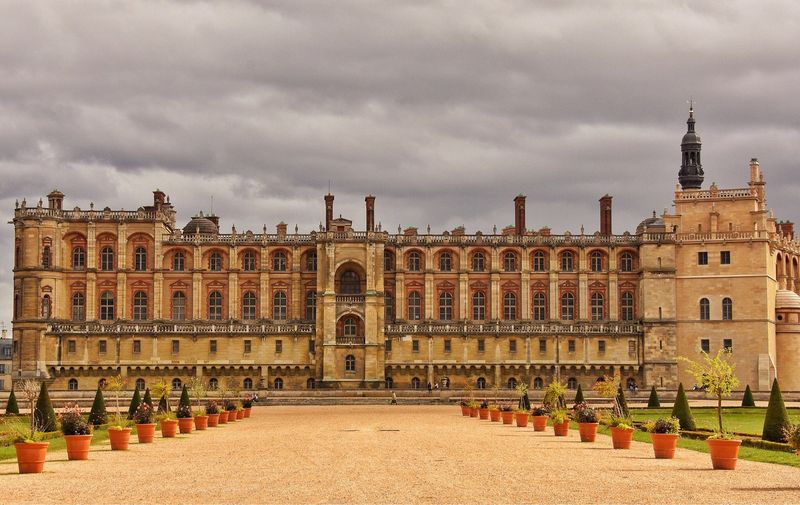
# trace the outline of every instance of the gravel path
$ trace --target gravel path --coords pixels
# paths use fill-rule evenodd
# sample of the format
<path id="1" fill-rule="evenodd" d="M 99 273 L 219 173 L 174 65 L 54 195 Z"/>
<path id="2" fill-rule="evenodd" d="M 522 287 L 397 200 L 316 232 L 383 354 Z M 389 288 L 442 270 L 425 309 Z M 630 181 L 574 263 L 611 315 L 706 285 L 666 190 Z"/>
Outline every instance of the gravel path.
<path id="1" fill-rule="evenodd" d="M 679 449 L 674 460 L 654 460 L 650 444 L 634 443 L 630 451 L 613 451 L 609 437 L 599 436 L 596 443 L 582 444 L 573 430 L 568 438 L 555 438 L 550 427 L 546 433 L 462 417 L 456 406 L 388 406 L 257 407 L 249 420 L 147 445 L 132 444 L 128 452 L 111 452 L 107 443 L 94 447 L 88 462 L 68 462 L 64 451 L 49 453 L 44 475 L 17 475 L 15 460 L 0 461 L 0 485 L 4 503 L 167 503 L 174 504 L 239 503 L 469 503 L 474 505 L 509 503 L 800 503 L 800 469 L 739 460 L 737 471 L 711 471 L 709 455 Z"/>

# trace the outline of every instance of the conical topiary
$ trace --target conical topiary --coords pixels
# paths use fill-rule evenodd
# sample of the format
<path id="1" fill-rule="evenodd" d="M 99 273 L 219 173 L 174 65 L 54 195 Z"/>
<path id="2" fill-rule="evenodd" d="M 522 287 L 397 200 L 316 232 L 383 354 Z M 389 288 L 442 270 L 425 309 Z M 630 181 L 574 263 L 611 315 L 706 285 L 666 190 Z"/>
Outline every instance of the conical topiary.
<path id="1" fill-rule="evenodd" d="M 57 430 L 57 424 L 56 417 L 49 394 L 47 387 L 45 382 L 42 382 L 39 396 L 38 397 L 34 411 L 34 421 L 38 431 L 45 432 L 53 432 Z"/>
<path id="2" fill-rule="evenodd" d="M 144 403 L 148 405 L 151 409 L 151 411 L 153 407 L 153 403 L 151 395 L 149 388 L 148 387 L 145 391 L 144 397 L 142 401 L 142 403 Z"/>
<path id="3" fill-rule="evenodd" d="M 136 411 L 141 403 L 141 397 L 138 388 L 134 388 L 134 392 L 129 408 L 127 419 L 131 421 L 134 417 Z"/>
<path id="4" fill-rule="evenodd" d="M 680 382 L 676 398 L 671 415 L 679 420 L 681 430 L 696 430 L 696 424 L 691 411 L 682 383 Z"/>
<path id="5" fill-rule="evenodd" d="M 576 405 L 585 402 L 584 397 L 581 385 L 579 383 L 578 386 L 574 402 Z"/>
<path id="6" fill-rule="evenodd" d="M 190 410 L 191 408 L 191 402 L 189 394 L 186 385 L 183 385 L 181 395 L 179 401 L 179 407 L 184 406 L 189 407 Z"/>
<path id="7" fill-rule="evenodd" d="M 648 408 L 656 408 L 660 407 L 660 403 L 655 386 L 654 384 L 651 389 L 650 395 L 648 401 Z"/>
<path id="8" fill-rule="evenodd" d="M 527 388 L 520 398 L 518 404 L 519 409 L 523 411 L 530 411 L 531 409 L 530 400 L 528 395 Z"/>
<path id="9" fill-rule="evenodd" d="M 14 390 L 12 389 L 9 397 L 7 403 L 5 413 L 7 415 L 19 415 L 19 410 Z"/>
<path id="10" fill-rule="evenodd" d="M 741 406 L 744 407 L 755 407 L 754 397 L 748 383 L 745 390 Z"/>
<path id="11" fill-rule="evenodd" d="M 625 396 L 624 391 L 621 385 L 618 388 L 617 397 L 617 401 L 619 405 L 622 416 L 627 419 L 630 415 Z"/>
<path id="12" fill-rule="evenodd" d="M 790 425 L 789 419 L 778 383 L 777 379 L 774 379 L 771 392 L 764 423 L 762 435 L 762 439 L 767 441 L 780 442 L 785 441 L 784 428 Z"/>
<path id="13" fill-rule="evenodd" d="M 168 413 L 170 410 L 167 402 L 166 395 L 162 395 L 162 396 L 159 401 L 157 412 L 160 413 Z"/>
<path id="14" fill-rule="evenodd" d="M 105 405 L 104 399 L 101 388 L 98 386 L 88 419 L 89 424 L 96 426 L 108 423 L 108 414 Z"/>

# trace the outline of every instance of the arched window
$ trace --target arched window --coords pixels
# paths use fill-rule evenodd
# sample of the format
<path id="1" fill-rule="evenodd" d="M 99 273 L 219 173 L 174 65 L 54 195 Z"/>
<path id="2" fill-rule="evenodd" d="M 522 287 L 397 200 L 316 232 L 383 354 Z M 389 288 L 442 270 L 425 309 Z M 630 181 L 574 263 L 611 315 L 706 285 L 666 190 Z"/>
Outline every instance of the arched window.
<path id="1" fill-rule="evenodd" d="M 472 272 L 481 272 L 485 271 L 485 255 L 481 252 L 475 252 L 472 257 Z"/>
<path id="2" fill-rule="evenodd" d="M 345 371 L 348 372 L 355 372 L 356 370 L 356 361 L 355 356 L 351 355 L 347 355 L 345 359 Z"/>
<path id="3" fill-rule="evenodd" d="M 100 271 L 112 271 L 114 268 L 114 251 L 112 247 L 106 246 L 101 249 L 100 256 Z"/>
<path id="4" fill-rule="evenodd" d="M 507 381 L 507 385 L 508 389 L 515 389 L 517 386 L 517 381 L 514 377 L 510 377 Z"/>
<path id="5" fill-rule="evenodd" d="M 356 337 L 358 332 L 358 320 L 354 317 L 346 317 L 343 322 L 343 335 L 346 337 Z"/>
<path id="6" fill-rule="evenodd" d="M 217 390 L 219 386 L 219 382 L 217 378 L 213 377 L 209 379 L 209 381 L 208 386 L 210 390 Z"/>
<path id="7" fill-rule="evenodd" d="M 561 255 L 561 272 L 570 272 L 574 271 L 574 257 L 572 251 L 564 251 Z"/>
<path id="8" fill-rule="evenodd" d="M 208 303 L 208 320 L 221 320 L 223 316 L 223 298 L 222 294 L 218 291 L 213 291 L 209 294 Z"/>
<path id="9" fill-rule="evenodd" d="M 100 320 L 107 321 L 114 320 L 115 316 L 114 297 L 113 293 L 109 291 L 105 291 L 101 294 L 100 301 Z"/>
<path id="10" fill-rule="evenodd" d="M 621 319 L 625 321 L 629 321 L 634 319 L 634 297 L 632 293 L 628 291 L 622 293 L 620 306 L 621 310 Z"/>
<path id="11" fill-rule="evenodd" d="M 574 295 L 570 292 L 566 292 L 561 295 L 561 320 L 574 320 L 575 316 Z"/>
<path id="12" fill-rule="evenodd" d="M 42 252 L 42 265 L 43 269 L 48 269 L 51 267 L 50 254 L 50 246 L 44 246 Z"/>
<path id="13" fill-rule="evenodd" d="M 413 290 L 408 297 L 408 320 L 421 320 L 421 298 L 419 292 Z"/>
<path id="14" fill-rule="evenodd" d="M 282 251 L 278 251 L 273 254 L 273 270 L 277 272 L 283 272 L 287 271 L 287 257 L 285 252 Z"/>
<path id="15" fill-rule="evenodd" d="M 594 292 L 591 296 L 591 319 L 597 321 L 605 319 L 605 300 L 603 294 L 598 292 Z"/>
<path id="16" fill-rule="evenodd" d="M 604 255 L 600 251 L 593 251 L 590 255 L 590 267 L 592 272 L 601 272 L 605 269 L 603 263 Z"/>
<path id="17" fill-rule="evenodd" d="M 147 251 L 145 247 L 137 247 L 134 252 L 134 271 L 147 271 Z"/>
<path id="18" fill-rule="evenodd" d="M 145 380 L 142 378 L 138 378 L 135 383 L 136 387 L 136 389 L 140 391 L 144 391 L 146 388 Z"/>
<path id="19" fill-rule="evenodd" d="M 314 378 L 309 378 L 306 383 L 306 385 L 307 389 L 311 390 L 312 389 L 316 389 L 316 382 Z"/>
<path id="20" fill-rule="evenodd" d="M 45 295 L 42 297 L 41 308 L 42 319 L 49 319 L 51 316 L 51 299 L 49 295 Z"/>
<path id="21" fill-rule="evenodd" d="M 148 304 L 148 298 L 147 294 L 143 291 L 138 291 L 134 293 L 133 302 L 133 319 L 138 321 L 147 320 Z"/>
<path id="22" fill-rule="evenodd" d="M 392 389 L 393 387 L 393 381 L 392 377 L 386 377 L 385 380 L 385 388 L 388 389 Z"/>
<path id="23" fill-rule="evenodd" d="M 727 297 L 722 299 L 722 320 L 732 320 L 733 308 L 732 299 Z"/>
<path id="24" fill-rule="evenodd" d="M 317 297 L 317 293 L 314 291 L 308 291 L 306 295 L 305 304 L 305 319 L 308 321 L 316 321 Z"/>
<path id="25" fill-rule="evenodd" d="M 479 377 L 476 382 L 476 388 L 479 389 L 486 389 L 486 379 L 483 377 Z"/>
<path id="26" fill-rule="evenodd" d="M 384 301 L 385 303 L 385 322 L 390 323 L 394 322 L 395 318 L 395 311 L 394 298 L 391 292 L 386 292 Z"/>
<path id="27" fill-rule="evenodd" d="M 503 298 L 503 320 L 517 320 L 517 298 L 515 293 L 511 292 L 506 292 Z"/>
<path id="28" fill-rule="evenodd" d="M 546 295 L 542 292 L 536 292 L 533 297 L 533 319 L 537 321 L 542 321 L 546 320 Z"/>
<path id="29" fill-rule="evenodd" d="M 71 391 L 77 391 L 78 389 L 78 383 L 77 379 L 73 378 L 70 378 L 68 382 L 68 390 Z"/>
<path id="30" fill-rule="evenodd" d="M 513 252 L 510 251 L 503 254 L 503 268 L 505 272 L 512 272 L 517 271 L 517 255 Z"/>
<path id="31" fill-rule="evenodd" d="M 173 255 L 172 262 L 172 270 L 175 271 L 180 271 L 178 272 L 184 271 L 185 267 L 185 256 L 183 252 L 179 251 Z"/>
<path id="32" fill-rule="evenodd" d="M 533 272 L 544 272 L 547 270 L 546 265 L 546 257 L 544 252 L 540 250 L 534 251 L 533 260 Z"/>
<path id="33" fill-rule="evenodd" d="M 385 250 L 384 253 L 384 272 L 393 272 L 395 268 L 395 257 L 393 253 L 389 251 Z"/>
<path id="34" fill-rule="evenodd" d="M 178 291 L 172 294 L 172 319 L 176 321 L 182 321 L 186 319 L 186 296 L 182 291 Z"/>
<path id="35" fill-rule="evenodd" d="M 222 255 L 218 252 L 213 252 L 209 257 L 209 271 L 222 271 Z"/>
<path id="36" fill-rule="evenodd" d="M 453 319 L 453 297 L 452 293 L 448 292 L 442 292 L 439 296 L 439 319 L 445 321 L 449 321 Z"/>
<path id="37" fill-rule="evenodd" d="M 256 256 L 255 252 L 251 251 L 246 251 L 242 257 L 242 269 L 249 272 L 256 271 L 257 268 L 256 263 Z"/>
<path id="38" fill-rule="evenodd" d="M 249 377 L 244 379 L 243 384 L 243 389 L 246 390 L 252 390 L 253 388 L 253 380 Z"/>
<path id="39" fill-rule="evenodd" d="M 181 390 L 182 386 L 182 381 L 178 378 L 174 378 L 171 383 L 171 386 L 172 390 Z"/>
<path id="40" fill-rule="evenodd" d="M 473 320 L 482 321 L 486 319 L 485 294 L 483 291 L 476 291 L 472 297 L 472 312 Z"/>
<path id="41" fill-rule="evenodd" d="M 305 265 L 308 272 L 317 272 L 317 251 L 310 251 L 306 256 L 306 260 Z"/>
<path id="42" fill-rule="evenodd" d="M 105 378 L 101 378 L 98 382 L 98 386 L 100 389 L 104 389 L 106 386 L 107 382 Z"/>
<path id="43" fill-rule="evenodd" d="M 81 292 L 75 292 L 72 297 L 72 321 L 85 321 L 86 316 L 85 303 L 85 295 Z"/>
<path id="44" fill-rule="evenodd" d="M 340 294 L 361 294 L 361 287 L 360 276 L 354 270 L 347 270 L 342 273 L 340 284 Z"/>
<path id="45" fill-rule="evenodd" d="M 72 268 L 75 270 L 81 270 L 85 269 L 85 250 L 81 247 L 75 247 L 72 251 Z"/>
<path id="46" fill-rule="evenodd" d="M 248 291 L 244 293 L 242 300 L 242 320 L 252 320 L 256 319 L 257 311 L 257 298 L 255 293 L 251 291 Z"/>
<path id="47" fill-rule="evenodd" d="M 573 390 L 577 389 L 577 379 L 573 377 L 569 377 L 567 381 L 567 385 L 568 389 Z"/>
<path id="48" fill-rule="evenodd" d="M 284 382 L 282 378 L 279 377 L 274 380 L 274 389 L 278 390 L 282 390 L 284 385 Z"/>
<path id="49" fill-rule="evenodd" d="M 417 377 L 413 377 L 411 381 L 411 385 L 412 389 L 420 389 L 421 385 L 421 382 L 419 378 Z"/>
<path id="50" fill-rule="evenodd" d="M 420 253 L 416 251 L 412 251 L 408 256 L 408 270 L 412 272 L 419 272 L 421 269 L 421 257 Z"/>
<path id="51" fill-rule="evenodd" d="M 273 296 L 273 320 L 283 321 L 287 319 L 287 297 L 285 291 L 276 291 Z"/>
<path id="52" fill-rule="evenodd" d="M 700 312 L 699 317 L 700 315 L 700 320 L 710 320 L 710 301 L 706 298 L 702 298 L 699 303 Z"/>
<path id="53" fill-rule="evenodd" d="M 619 268 L 621 272 L 632 272 L 634 268 L 634 258 L 632 254 L 628 252 L 625 252 L 620 255 L 620 266 Z"/>
<path id="54" fill-rule="evenodd" d="M 543 389 L 543 379 L 540 377 L 536 377 L 533 382 L 533 386 L 535 390 L 539 390 Z"/>
<path id="55" fill-rule="evenodd" d="M 443 272 L 450 272 L 452 269 L 452 255 L 447 252 L 442 252 L 439 257 L 439 270 Z"/>

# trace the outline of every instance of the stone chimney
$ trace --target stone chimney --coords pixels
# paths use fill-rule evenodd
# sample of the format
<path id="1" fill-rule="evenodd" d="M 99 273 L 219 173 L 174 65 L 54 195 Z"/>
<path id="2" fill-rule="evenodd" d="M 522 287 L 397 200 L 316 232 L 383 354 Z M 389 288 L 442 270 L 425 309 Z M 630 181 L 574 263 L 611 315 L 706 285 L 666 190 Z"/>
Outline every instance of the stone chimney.
<path id="1" fill-rule="evenodd" d="M 334 195 L 328 194 L 324 196 L 326 211 L 326 219 L 325 223 L 326 223 L 325 227 L 326 231 L 330 231 L 330 225 L 333 218 L 333 207 Z"/>
<path id="2" fill-rule="evenodd" d="M 210 214 L 204 217 L 208 218 L 207 219 L 214 223 L 214 224 L 217 228 L 219 231 L 219 216 L 218 216 L 214 214 Z"/>
<path id="3" fill-rule="evenodd" d="M 283 222 L 279 222 L 276 227 L 277 229 L 277 234 L 280 236 L 285 236 L 287 233 L 287 224 Z"/>
<path id="4" fill-rule="evenodd" d="M 751 158 L 750 163 L 750 182 L 755 183 L 760 182 L 761 178 L 760 169 L 760 165 L 757 158 Z"/>
<path id="5" fill-rule="evenodd" d="M 366 207 L 366 230 L 369 232 L 375 232 L 374 220 L 374 216 L 375 196 L 369 195 L 365 197 Z"/>
<path id="6" fill-rule="evenodd" d="M 153 192 L 153 204 L 156 209 L 159 209 L 163 204 L 164 206 L 166 196 L 165 193 L 158 189 Z"/>
<path id="7" fill-rule="evenodd" d="M 778 227 L 782 235 L 790 240 L 793 240 L 793 223 L 789 221 L 779 222 Z"/>
<path id="8" fill-rule="evenodd" d="M 515 220 L 514 233 L 517 235 L 524 235 L 526 231 L 525 214 L 525 201 L 526 197 L 521 194 L 514 198 L 515 208 Z"/>
<path id="9" fill-rule="evenodd" d="M 47 195 L 48 199 L 48 207 L 53 210 L 62 210 L 64 194 L 55 188 L 52 192 Z"/>
<path id="10" fill-rule="evenodd" d="M 612 235 L 612 199 L 613 197 L 606 194 L 599 200 L 600 204 L 600 235 Z"/>

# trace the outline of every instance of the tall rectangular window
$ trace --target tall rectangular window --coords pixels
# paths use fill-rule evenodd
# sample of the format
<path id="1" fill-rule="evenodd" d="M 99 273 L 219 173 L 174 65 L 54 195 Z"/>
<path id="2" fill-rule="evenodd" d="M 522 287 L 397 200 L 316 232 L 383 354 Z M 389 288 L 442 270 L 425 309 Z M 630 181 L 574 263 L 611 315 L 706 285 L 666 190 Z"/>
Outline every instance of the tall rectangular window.
<path id="1" fill-rule="evenodd" d="M 542 353 L 546 353 L 547 347 L 547 343 L 546 339 L 542 338 L 540 338 L 539 341 L 539 352 Z"/>
<path id="2" fill-rule="evenodd" d="M 728 352 L 732 352 L 732 339 L 728 338 L 724 339 L 723 340 L 723 346 L 724 350 Z"/>
<path id="3" fill-rule="evenodd" d="M 509 342 L 509 352 L 514 353 L 517 351 L 517 343 L 516 339 L 510 339 Z"/>
<path id="4" fill-rule="evenodd" d="M 636 340 L 629 340 L 628 343 L 628 350 L 629 356 L 635 356 L 636 354 Z"/>
<path id="5" fill-rule="evenodd" d="M 180 341 L 178 340 L 172 340 L 172 353 L 175 354 L 179 353 L 180 349 Z"/>
<path id="6" fill-rule="evenodd" d="M 308 351 L 312 354 L 315 354 L 316 350 L 316 343 L 314 338 L 310 338 L 309 341 Z M 387 342 L 389 342 L 389 352 L 391 349 L 391 340 L 387 340 Z"/>
<path id="7" fill-rule="evenodd" d="M 72 354 L 76 352 L 76 340 L 68 340 L 67 345 L 68 353 Z"/>
<path id="8" fill-rule="evenodd" d="M 700 345 L 703 352 L 708 353 L 710 352 L 710 343 L 709 339 L 701 339 L 700 341 Z"/>
<path id="9" fill-rule="evenodd" d="M 702 252 L 698 252 L 698 265 L 708 265 L 708 252 L 704 251 L 700 251 Z"/>
<path id="10" fill-rule="evenodd" d="M 138 354 L 141 353 L 141 340 L 135 339 L 137 340 L 133 340 L 133 349 L 132 349 L 134 354 Z"/>
<path id="11" fill-rule="evenodd" d="M 729 251 L 721 251 L 720 254 L 720 264 L 726 265 L 731 263 L 731 252 Z"/>
<path id="12" fill-rule="evenodd" d="M 392 350 L 392 340 L 390 339 L 386 339 L 385 342 L 385 351 L 387 352 L 391 352 Z"/>
<path id="13" fill-rule="evenodd" d="M 451 352 L 451 339 L 444 339 L 444 352 L 448 353 Z"/>
<path id="14" fill-rule="evenodd" d="M 415 339 L 413 340 L 412 341 L 412 352 L 419 352 L 419 340 Z"/>
<path id="15" fill-rule="evenodd" d="M 276 340 L 275 343 L 275 353 L 282 353 L 282 340 Z"/>
<path id="16" fill-rule="evenodd" d="M 99 348 L 99 353 L 101 354 L 105 354 L 107 351 L 107 341 L 105 340 L 101 340 L 98 342 Z"/>
<path id="17" fill-rule="evenodd" d="M 569 341 L 568 339 L 568 352 L 570 353 L 574 353 L 576 348 L 576 344 L 574 339 L 570 339 Z"/>
<path id="18" fill-rule="evenodd" d="M 481 338 L 477 340 L 477 348 L 478 352 L 485 352 L 485 339 Z"/>
<path id="19" fill-rule="evenodd" d="M 217 340 L 213 339 L 211 340 L 209 340 L 209 351 L 211 354 L 215 354 L 217 351 Z"/>
<path id="20" fill-rule="evenodd" d="M 252 341 L 248 339 L 246 340 L 244 340 L 244 353 L 246 354 L 251 353 L 252 347 Z"/>
<path id="21" fill-rule="evenodd" d="M 603 354 L 606 352 L 606 341 L 604 340 L 598 340 L 598 353 Z"/>

